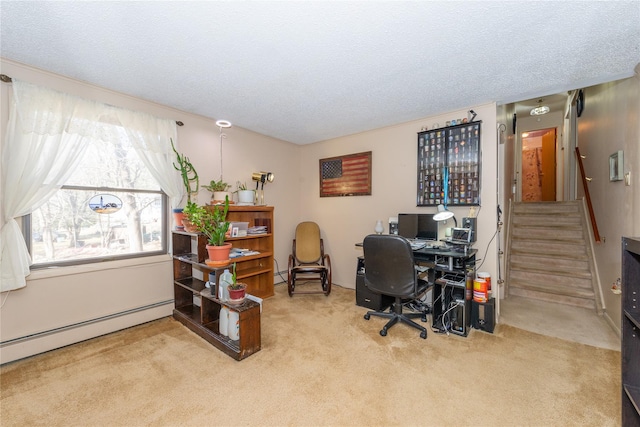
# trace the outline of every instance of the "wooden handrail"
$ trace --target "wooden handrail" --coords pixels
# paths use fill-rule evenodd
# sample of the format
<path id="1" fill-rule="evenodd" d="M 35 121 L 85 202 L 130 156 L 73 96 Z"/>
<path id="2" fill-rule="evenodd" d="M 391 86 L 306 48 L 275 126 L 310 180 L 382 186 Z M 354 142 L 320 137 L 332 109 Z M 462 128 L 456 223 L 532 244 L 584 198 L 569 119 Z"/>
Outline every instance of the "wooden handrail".
<path id="1" fill-rule="evenodd" d="M 586 200 L 593 232 L 595 241 L 599 243 L 601 242 L 601 239 L 598 230 L 591 200 L 588 185 L 587 178 L 585 173 L 581 155 L 578 147 L 576 147 L 575 150 L 580 171 Z"/>

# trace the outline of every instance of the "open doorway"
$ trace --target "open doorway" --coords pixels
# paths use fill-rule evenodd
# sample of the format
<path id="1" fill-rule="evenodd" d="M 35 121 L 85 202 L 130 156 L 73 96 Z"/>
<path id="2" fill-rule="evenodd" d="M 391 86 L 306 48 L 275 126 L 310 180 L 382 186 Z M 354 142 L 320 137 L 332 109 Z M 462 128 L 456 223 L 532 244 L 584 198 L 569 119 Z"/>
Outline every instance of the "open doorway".
<path id="1" fill-rule="evenodd" d="M 557 132 L 555 127 L 527 132 L 523 132 L 521 136 L 522 140 L 521 161 L 522 175 L 520 192 L 522 202 L 556 201 L 556 162 Z"/>
<path id="2" fill-rule="evenodd" d="M 505 172 L 510 180 L 506 189 L 513 202 L 562 201 L 571 196 L 571 185 L 576 180 L 570 175 L 576 171 L 572 166 L 574 162 L 572 144 L 573 124 L 571 119 L 572 113 L 570 94 L 564 93 L 515 103 L 507 106 L 512 112 L 513 151 L 505 152 Z M 544 115 L 537 112 L 540 108 L 549 109 Z"/>

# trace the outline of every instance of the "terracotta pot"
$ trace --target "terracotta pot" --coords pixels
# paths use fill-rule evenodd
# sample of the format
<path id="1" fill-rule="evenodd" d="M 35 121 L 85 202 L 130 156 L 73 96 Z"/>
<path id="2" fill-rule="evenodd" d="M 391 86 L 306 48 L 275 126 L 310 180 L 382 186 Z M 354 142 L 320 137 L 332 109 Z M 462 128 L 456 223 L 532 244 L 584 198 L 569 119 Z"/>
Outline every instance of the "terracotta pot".
<path id="1" fill-rule="evenodd" d="M 229 296 L 230 300 L 240 300 L 244 298 L 246 290 L 246 286 L 243 282 L 242 284 L 238 283 L 238 285 L 242 285 L 240 289 L 236 289 L 228 288 Z"/>
<path id="2" fill-rule="evenodd" d="M 224 192 L 217 191 L 212 194 L 211 204 L 215 205 L 218 204 L 224 204 L 225 202 L 225 198 L 228 197 L 229 199 L 229 203 L 232 204 L 234 203 L 231 192 L 224 191 Z"/>
<path id="3" fill-rule="evenodd" d="M 205 245 L 209 256 L 209 260 L 216 262 L 227 261 L 231 258 L 229 256 L 232 245 L 231 243 L 225 243 L 224 245 L 220 246 Z"/>
<path id="4" fill-rule="evenodd" d="M 180 230 L 184 229 L 183 220 L 184 216 L 182 208 L 174 208 L 173 211 L 174 220 L 175 224 L 175 229 Z"/>
<path id="5" fill-rule="evenodd" d="M 198 230 L 196 225 L 190 221 L 185 217 L 182 218 L 182 223 L 184 227 L 184 230 L 191 233 L 196 233 Z"/>

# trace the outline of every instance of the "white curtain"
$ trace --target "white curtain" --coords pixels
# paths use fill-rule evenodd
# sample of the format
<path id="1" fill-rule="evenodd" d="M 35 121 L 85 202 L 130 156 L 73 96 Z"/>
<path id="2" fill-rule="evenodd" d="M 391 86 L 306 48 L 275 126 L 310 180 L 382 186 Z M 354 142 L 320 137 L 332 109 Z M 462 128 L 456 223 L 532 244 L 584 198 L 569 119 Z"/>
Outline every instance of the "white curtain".
<path id="1" fill-rule="evenodd" d="M 176 126 L 174 121 L 154 118 L 146 114 L 130 111 L 65 94 L 13 79 L 13 93 L 8 127 L 2 152 L 2 175 L 1 188 L 3 197 L 0 236 L 0 293 L 25 286 L 31 260 L 19 226 L 16 219 L 45 203 L 64 183 L 80 160 L 88 144 L 95 141 L 117 141 L 119 127 L 124 127 L 133 140 L 138 152 L 162 188 L 172 200 L 172 206 L 177 206 L 181 197 L 180 177 L 172 165 L 173 154 L 169 141 L 170 137 L 176 140 Z"/>
<path id="2" fill-rule="evenodd" d="M 131 112 L 123 110 L 118 110 L 118 119 L 132 142 L 138 155 L 166 194 L 169 196 L 171 207 L 178 207 L 185 193 L 185 189 L 179 176 L 173 166 L 175 155 L 171 147 L 171 140 L 177 145 L 177 130 L 175 121 L 160 119 L 144 113 L 131 114 Z"/>

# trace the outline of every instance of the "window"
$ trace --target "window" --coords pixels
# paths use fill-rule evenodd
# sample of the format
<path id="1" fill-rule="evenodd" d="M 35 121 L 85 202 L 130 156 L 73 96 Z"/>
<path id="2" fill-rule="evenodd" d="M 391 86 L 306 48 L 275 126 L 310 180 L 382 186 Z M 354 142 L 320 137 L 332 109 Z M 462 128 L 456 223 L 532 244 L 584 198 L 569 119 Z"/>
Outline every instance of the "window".
<path id="1" fill-rule="evenodd" d="M 27 217 L 25 223 L 25 236 L 32 259 L 32 268 L 92 262 L 138 256 L 144 256 L 166 253 L 167 197 L 137 154 L 123 129 L 120 129 L 118 142 L 91 141 L 83 155 L 80 164 L 54 196 Z M 89 201 L 101 198 L 104 193 L 105 199 L 121 201 L 121 209 L 100 210 L 90 205 Z"/>

